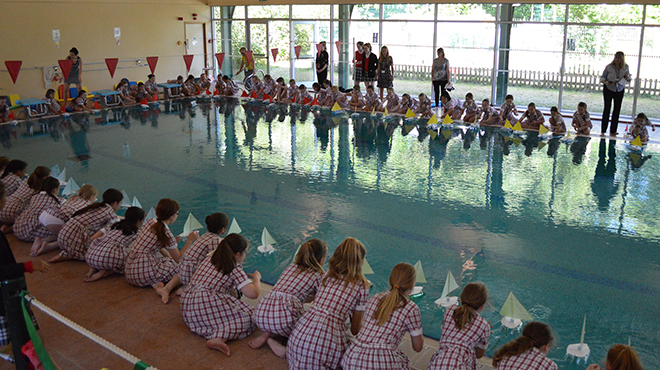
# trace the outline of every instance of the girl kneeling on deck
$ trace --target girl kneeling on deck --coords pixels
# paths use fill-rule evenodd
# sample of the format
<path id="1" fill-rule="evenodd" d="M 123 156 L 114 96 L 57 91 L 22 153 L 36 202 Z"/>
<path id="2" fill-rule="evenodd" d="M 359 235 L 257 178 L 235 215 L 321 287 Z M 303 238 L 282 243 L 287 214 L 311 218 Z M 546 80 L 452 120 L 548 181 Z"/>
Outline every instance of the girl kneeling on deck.
<path id="1" fill-rule="evenodd" d="M 520 337 L 506 344 L 495 353 L 493 360 L 493 366 L 500 370 L 523 370 L 527 369 L 544 370 L 558 370 L 557 364 L 546 356 L 553 341 L 553 336 L 550 327 L 545 323 L 533 321 L 526 324 Z"/>
<path id="2" fill-rule="evenodd" d="M 27 208 L 17 219 L 13 227 L 14 235 L 20 240 L 28 242 L 34 242 L 36 237 L 43 238 L 53 235 L 50 231 L 39 222 L 39 217 L 43 211 L 52 206 L 58 206 L 65 200 L 57 196 L 59 193 L 60 182 L 55 178 L 51 177 L 47 177 L 42 183 L 41 191 L 32 197 Z"/>
<path id="3" fill-rule="evenodd" d="M 240 234 L 232 233 L 224 238 L 212 256 L 206 258 L 200 265 L 195 272 L 189 286 L 183 293 L 181 297 L 181 308 L 184 321 L 193 332 L 206 338 L 207 347 L 217 350 L 228 356 L 232 353 L 226 341 L 242 339 L 252 334 L 255 328 L 252 318 L 252 309 L 247 303 L 243 302 L 231 295 L 234 289 L 240 290 L 247 298 L 254 299 L 259 297 L 261 275 L 257 270 L 251 275 L 253 282 L 249 279 L 242 266 L 249 244 L 247 239 Z"/>
<path id="4" fill-rule="evenodd" d="M 323 267 L 327 253 L 327 244 L 319 239 L 310 239 L 301 246 L 295 257 L 294 262 L 287 267 L 279 278 L 276 285 L 265 297 L 261 299 L 256 308 L 253 319 L 259 329 L 263 330 L 263 334 L 249 343 L 252 348 L 260 348 L 266 341 L 274 353 L 280 357 L 285 357 L 286 347 L 279 342 L 273 337 L 289 337 L 297 322 L 304 314 L 303 303 L 312 301 L 320 286 L 324 273 Z"/>
<path id="5" fill-rule="evenodd" d="M 423 348 L 423 342 L 420 308 L 408 298 L 416 282 L 416 272 L 414 267 L 407 263 L 399 263 L 392 270 L 389 281 L 391 288 L 388 292 L 384 292 L 372 297 L 367 305 L 365 313 L 365 322 L 356 340 L 343 356 L 341 364 L 343 370 L 363 369 L 378 370 L 409 369 L 409 360 L 402 351 L 398 349 L 405 333 L 409 332 L 411 336 L 413 349 L 419 353 Z"/>

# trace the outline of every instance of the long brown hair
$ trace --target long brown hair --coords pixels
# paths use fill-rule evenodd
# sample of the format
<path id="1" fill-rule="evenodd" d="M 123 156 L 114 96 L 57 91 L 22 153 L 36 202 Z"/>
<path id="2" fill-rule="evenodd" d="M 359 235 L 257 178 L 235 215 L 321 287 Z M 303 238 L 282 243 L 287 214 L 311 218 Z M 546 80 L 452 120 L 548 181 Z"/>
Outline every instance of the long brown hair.
<path id="1" fill-rule="evenodd" d="M 461 306 L 454 311 L 453 315 L 453 319 L 457 328 L 459 331 L 465 328 L 472 323 L 472 322 L 477 315 L 477 310 L 484 305 L 488 298 L 488 293 L 485 285 L 479 281 L 466 285 L 461 294 Z"/>
<path id="2" fill-rule="evenodd" d="M 42 181 L 42 185 L 40 190 L 44 192 L 50 197 L 56 201 L 59 205 L 60 200 L 57 196 L 53 194 L 53 190 L 58 189 L 59 191 L 60 184 L 59 180 L 55 178 L 51 177 L 47 177 Z"/>
<path id="3" fill-rule="evenodd" d="M 380 63 L 391 60 L 391 55 L 389 55 L 389 50 L 387 46 L 382 46 L 380 52 L 379 59 L 378 57 L 378 62 Z M 383 54 L 383 52 L 384 50 L 388 52 L 388 54 L 386 58 Z"/>
<path id="4" fill-rule="evenodd" d="M 215 266 L 217 270 L 225 275 L 230 274 L 237 265 L 236 254 L 239 253 L 245 253 L 249 245 L 248 239 L 238 233 L 232 233 L 223 238 L 218 247 L 211 258 L 211 263 Z"/>
<path id="5" fill-rule="evenodd" d="M 324 241 L 314 238 L 307 241 L 301 246 L 295 257 L 294 263 L 298 266 L 298 272 L 303 272 L 311 269 L 321 273 L 325 273 L 320 262 L 323 258 L 327 256 L 327 245 Z"/>
<path id="6" fill-rule="evenodd" d="M 372 317 L 376 321 L 376 325 L 380 326 L 386 323 L 389 319 L 392 313 L 397 309 L 405 307 L 408 302 L 408 300 L 404 293 L 414 287 L 416 279 L 416 270 L 411 264 L 405 263 L 399 263 L 393 267 L 389 280 L 389 283 L 392 288 L 387 296 L 382 299 L 378 304 L 376 309 Z"/>
<path id="7" fill-rule="evenodd" d="M 611 370 L 643 370 L 638 356 L 634 349 L 629 346 L 621 344 L 616 344 L 609 349 L 607 356 L 607 361 L 609 364 Z"/>
<path id="8" fill-rule="evenodd" d="M 157 237 L 158 242 L 163 249 L 170 245 L 171 241 L 166 230 L 166 226 L 164 221 L 168 219 L 174 215 L 179 211 L 179 204 L 175 201 L 169 198 L 165 198 L 160 200 L 157 206 L 156 211 L 157 221 L 152 226 L 152 230 Z"/>
<path id="9" fill-rule="evenodd" d="M 74 217 L 85 213 L 91 210 L 95 209 L 118 202 L 122 201 L 123 197 L 122 193 L 116 189 L 109 189 L 104 192 L 102 197 L 104 201 L 94 203 L 75 212 L 72 217 Z"/>
<path id="10" fill-rule="evenodd" d="M 51 171 L 49 168 L 42 166 L 38 166 L 29 177 L 27 181 L 28 186 L 35 191 L 41 191 L 42 181 L 50 175 Z"/>
<path id="11" fill-rule="evenodd" d="M 498 363 L 508 357 L 516 356 L 526 352 L 533 347 L 537 349 L 554 341 L 550 326 L 542 322 L 533 321 L 526 324 L 522 331 L 522 335 L 516 339 L 507 343 L 496 352 L 493 358 L 493 366 L 497 367 Z"/>
<path id="12" fill-rule="evenodd" d="M 344 281 L 346 286 L 350 283 L 356 283 L 369 284 L 362 272 L 362 266 L 366 253 L 366 249 L 362 243 L 356 239 L 348 237 L 338 246 L 329 262 L 329 270 L 322 281 L 323 285 L 329 277 Z"/>

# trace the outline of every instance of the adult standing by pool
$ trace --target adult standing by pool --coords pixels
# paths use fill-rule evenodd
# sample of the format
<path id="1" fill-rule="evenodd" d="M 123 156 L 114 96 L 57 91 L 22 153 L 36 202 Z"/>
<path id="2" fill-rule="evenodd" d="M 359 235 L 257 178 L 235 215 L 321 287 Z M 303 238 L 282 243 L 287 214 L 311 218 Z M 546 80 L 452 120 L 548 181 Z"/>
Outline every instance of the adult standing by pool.
<path id="1" fill-rule="evenodd" d="M 380 56 L 378 60 L 377 77 L 377 85 L 380 90 L 380 98 L 382 101 L 383 97 L 384 90 L 388 88 L 393 87 L 393 58 L 389 55 L 389 51 L 387 47 L 383 46 L 380 52 Z"/>
<path id="2" fill-rule="evenodd" d="M 326 47 L 326 42 L 321 40 L 320 44 L 320 48 L 317 56 L 316 63 L 317 81 L 321 84 L 327 79 L 328 67 L 329 56 Z"/>
<path id="3" fill-rule="evenodd" d="M 82 72 L 82 61 L 79 56 L 79 52 L 77 48 L 74 47 L 70 49 L 69 55 L 66 59 L 72 61 L 72 65 L 67 78 L 64 84 L 64 92 L 63 97 L 65 106 L 69 93 L 69 89 L 71 84 L 75 84 L 79 93 L 82 89 L 82 80 L 81 76 Z"/>
<path id="4" fill-rule="evenodd" d="M 610 131 L 610 135 L 615 136 L 619 133 L 617 131 L 620 112 L 625 89 L 625 84 L 631 81 L 628 65 L 625 62 L 625 56 L 623 52 L 619 51 L 615 53 L 613 61 L 607 65 L 601 77 L 601 83 L 603 83 L 604 104 L 601 128 L 601 135 L 605 135 L 608 125 L 610 117 L 610 111 L 612 107 L 612 101 L 614 101 L 614 105 L 612 112 Z"/>
<path id="5" fill-rule="evenodd" d="M 433 60 L 432 73 L 432 81 L 434 89 L 435 101 L 435 106 L 439 108 L 440 96 L 446 91 L 445 87 L 451 78 L 449 63 L 448 59 L 446 59 L 443 48 L 437 48 L 437 58 Z"/>
<path id="6" fill-rule="evenodd" d="M 364 43 L 363 68 L 363 80 L 365 83 L 365 90 L 366 92 L 366 87 L 371 86 L 376 79 L 376 72 L 378 68 L 378 57 L 372 53 L 372 47 L 370 43 Z"/>
<path id="7" fill-rule="evenodd" d="M 241 63 L 239 69 L 239 70 L 236 74 L 236 75 L 240 74 L 241 71 L 245 71 L 244 72 L 245 77 L 247 77 L 254 74 L 254 58 L 252 58 L 248 59 L 247 54 L 247 50 L 245 47 L 241 47 L 239 51 L 241 55 Z"/>

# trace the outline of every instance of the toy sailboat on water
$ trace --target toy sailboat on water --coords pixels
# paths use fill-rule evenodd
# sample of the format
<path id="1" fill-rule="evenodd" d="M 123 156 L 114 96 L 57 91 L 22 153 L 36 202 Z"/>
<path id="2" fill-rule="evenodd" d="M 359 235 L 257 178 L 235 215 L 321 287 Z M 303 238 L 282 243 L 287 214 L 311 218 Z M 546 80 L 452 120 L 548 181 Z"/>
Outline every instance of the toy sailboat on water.
<path id="1" fill-rule="evenodd" d="M 521 122 L 517 122 L 513 127 L 512 129 L 514 134 L 519 135 L 519 136 L 525 134 L 525 133 L 520 123 Z"/>
<path id="2" fill-rule="evenodd" d="M 69 178 L 69 180 L 66 184 L 66 185 L 62 191 L 62 195 L 66 196 L 76 194 L 80 189 L 79 185 L 77 184 L 73 178 Z"/>
<path id="3" fill-rule="evenodd" d="M 156 218 L 156 212 L 154 208 L 152 207 L 151 207 L 148 212 L 145 218 L 145 220 L 152 219 L 152 218 Z"/>
<path id="4" fill-rule="evenodd" d="M 506 119 L 504 126 L 500 129 L 506 132 L 511 132 L 513 129 L 513 127 L 508 119 Z"/>
<path id="5" fill-rule="evenodd" d="M 410 109 L 408 109 L 405 115 L 404 119 L 407 120 L 416 119 L 416 114 Z"/>
<path id="6" fill-rule="evenodd" d="M 132 204 L 128 195 L 125 190 L 122 190 L 121 192 L 123 197 L 121 205 L 121 208 L 127 208 L 131 207 Z"/>
<path id="7" fill-rule="evenodd" d="M 242 230 L 238 224 L 235 218 L 233 218 L 229 228 L 227 232 L 227 235 L 234 233 L 239 234 L 243 231 Z"/>
<path id="8" fill-rule="evenodd" d="M 539 127 L 539 137 L 546 136 L 550 135 L 549 134 L 549 130 L 544 126 L 546 125 L 542 124 Z"/>
<path id="9" fill-rule="evenodd" d="M 643 147 L 640 136 L 637 136 L 635 139 L 630 142 L 629 147 L 630 150 L 639 152 L 642 151 Z"/>
<path id="10" fill-rule="evenodd" d="M 134 196 L 133 199 L 131 206 L 134 207 L 142 208 L 142 206 L 140 202 L 138 201 L 137 197 Z"/>
<path id="11" fill-rule="evenodd" d="M 419 260 L 414 266 L 414 267 L 416 271 L 416 282 L 419 283 L 426 283 L 427 281 L 422 267 L 421 260 Z M 420 296 L 424 294 L 422 286 L 415 286 L 412 291 L 410 295 L 410 296 L 414 297 L 415 296 Z"/>
<path id="12" fill-rule="evenodd" d="M 338 103 L 335 102 L 335 103 L 332 108 L 332 114 L 336 114 L 334 115 L 341 114 L 343 112 L 341 108 Z"/>
<path id="13" fill-rule="evenodd" d="M 66 168 L 63 170 L 62 170 L 56 178 L 57 178 L 60 184 L 60 186 L 64 186 L 67 184 L 66 179 Z"/>
<path id="14" fill-rule="evenodd" d="M 581 335 L 580 343 L 570 344 L 567 348 L 567 354 L 579 358 L 588 358 L 590 351 L 588 344 L 584 343 L 584 339 L 586 326 L 586 315 L 585 313 Z"/>
<path id="15" fill-rule="evenodd" d="M 60 175 L 61 171 L 61 170 L 58 164 L 54 165 L 56 166 L 51 167 L 51 176 L 56 178 Z"/>
<path id="16" fill-rule="evenodd" d="M 179 236 L 186 237 L 193 231 L 203 228 L 203 227 L 199 222 L 193 215 L 194 214 L 190 213 L 184 225 L 182 234 Z"/>
<path id="17" fill-rule="evenodd" d="M 374 272 L 367 260 L 366 261 L 366 257 L 363 262 L 362 271 L 363 274 L 365 275 L 370 274 L 374 274 Z"/>
<path id="18" fill-rule="evenodd" d="M 449 271 L 447 276 L 441 297 L 435 301 L 436 305 L 444 307 L 449 307 L 458 303 L 458 297 L 448 296 L 451 292 L 459 288 L 459 287 L 451 271 Z"/>
<path id="19" fill-rule="evenodd" d="M 522 320 L 531 321 L 534 319 L 516 298 L 511 291 L 500 311 L 500 313 L 503 317 L 501 321 L 502 325 L 510 329 L 516 329 L 522 325 Z"/>
<path id="20" fill-rule="evenodd" d="M 445 128 L 452 128 L 453 126 L 453 122 L 454 122 L 451 117 L 447 114 L 444 118 L 442 122 L 442 127 Z"/>
<path id="21" fill-rule="evenodd" d="M 259 252 L 266 254 L 270 254 L 274 252 L 274 249 L 272 245 L 273 244 L 277 243 L 276 242 L 269 233 L 265 227 L 264 228 L 262 234 L 262 245 L 261 245 L 257 248 Z"/>

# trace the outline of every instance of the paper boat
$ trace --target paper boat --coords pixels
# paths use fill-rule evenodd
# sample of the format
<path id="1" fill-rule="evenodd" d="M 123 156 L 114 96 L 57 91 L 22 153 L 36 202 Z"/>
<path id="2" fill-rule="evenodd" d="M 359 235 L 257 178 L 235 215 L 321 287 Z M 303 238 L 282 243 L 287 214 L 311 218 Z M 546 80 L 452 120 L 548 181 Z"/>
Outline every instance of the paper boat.
<path id="1" fill-rule="evenodd" d="M 135 207 L 142 208 L 142 205 L 141 204 L 135 196 L 134 197 L 132 203 L 132 207 Z"/>
<path id="2" fill-rule="evenodd" d="M 374 274 L 374 272 L 373 270 L 366 259 L 365 257 L 362 268 L 362 273 L 365 275 L 370 274 Z"/>
<path id="3" fill-rule="evenodd" d="M 190 213 L 184 225 L 182 234 L 179 235 L 182 236 L 188 236 L 192 231 L 197 230 L 203 228 L 203 227 L 199 222 L 193 215 L 194 214 Z"/>
<path id="4" fill-rule="evenodd" d="M 228 235 L 233 233 L 240 234 L 242 231 L 235 218 L 233 218 L 229 228 L 227 232 L 227 236 Z"/>
<path id="5" fill-rule="evenodd" d="M 500 311 L 500 313 L 503 317 L 501 321 L 503 326 L 512 329 L 518 328 L 522 324 L 522 320 L 531 321 L 534 319 L 516 298 L 511 291 Z"/>
<path id="6" fill-rule="evenodd" d="M 443 120 L 442 122 L 442 126 L 446 127 L 449 126 L 453 126 L 453 122 L 454 122 L 450 116 L 448 115 L 446 115 Z"/>
<path id="7" fill-rule="evenodd" d="M 584 343 L 584 339 L 586 326 L 586 313 L 583 322 L 583 327 L 582 329 L 580 343 L 570 344 L 567 348 L 567 354 L 575 357 L 582 358 L 587 358 L 590 353 L 590 349 L 588 344 Z"/>
<path id="8" fill-rule="evenodd" d="M 541 124 L 539 127 L 539 136 L 541 136 L 545 135 L 549 133 L 549 130 L 544 126 L 546 125 Z"/>
<path id="9" fill-rule="evenodd" d="M 259 252 L 266 254 L 270 254 L 274 252 L 274 249 L 272 245 L 273 244 L 277 243 L 276 242 L 269 233 L 266 228 L 264 228 L 262 234 L 262 244 L 257 248 Z"/>
<path id="10" fill-rule="evenodd" d="M 148 212 L 145 218 L 145 220 L 152 219 L 152 218 L 156 218 L 156 212 L 154 208 L 152 207 L 151 207 Z"/>
<path id="11" fill-rule="evenodd" d="M 123 199 L 122 200 L 121 206 L 122 208 L 126 208 L 131 207 L 131 203 L 130 198 L 126 192 L 125 190 L 122 190 Z"/>
<path id="12" fill-rule="evenodd" d="M 68 182 L 62 191 L 62 195 L 66 196 L 70 195 L 75 194 L 80 190 L 80 188 L 73 178 L 69 178 Z"/>
<path id="13" fill-rule="evenodd" d="M 56 177 L 59 182 L 60 182 L 60 186 L 64 186 L 67 184 L 66 177 L 66 167 L 65 169 L 61 171 L 59 175 Z"/>
<path id="14" fill-rule="evenodd" d="M 56 178 L 60 175 L 61 171 L 60 166 L 56 164 L 55 166 L 51 167 L 51 176 Z"/>
<path id="15" fill-rule="evenodd" d="M 458 297 L 452 297 L 448 296 L 451 292 L 459 288 L 451 271 L 449 271 L 447 276 L 441 297 L 435 301 L 436 305 L 444 307 L 449 307 L 458 303 Z"/>
<path id="16" fill-rule="evenodd" d="M 427 281 L 422 267 L 421 260 L 417 260 L 419 261 L 414 265 L 414 267 L 416 271 L 416 282 L 419 283 L 426 283 Z M 423 287 L 421 286 L 414 286 L 412 293 L 411 291 L 411 296 L 413 296 L 423 294 Z"/>

